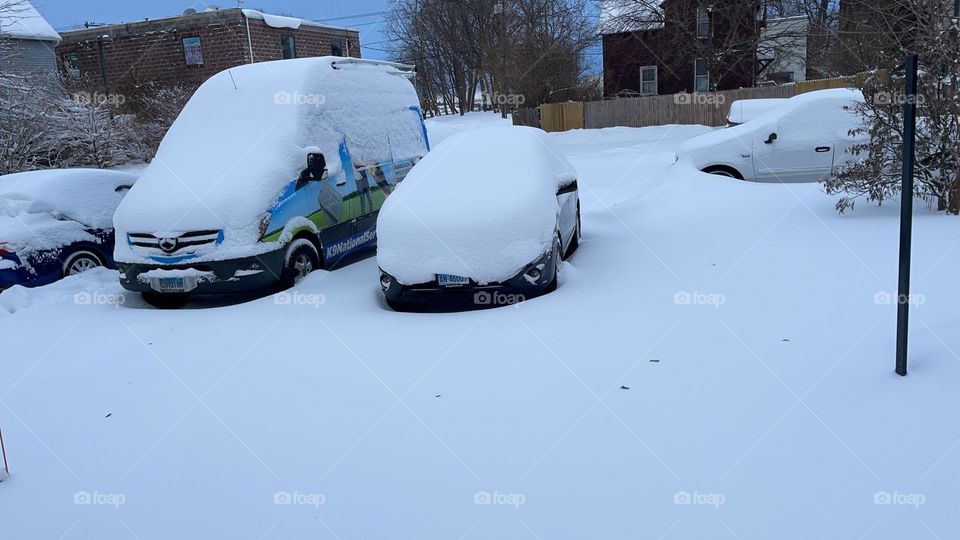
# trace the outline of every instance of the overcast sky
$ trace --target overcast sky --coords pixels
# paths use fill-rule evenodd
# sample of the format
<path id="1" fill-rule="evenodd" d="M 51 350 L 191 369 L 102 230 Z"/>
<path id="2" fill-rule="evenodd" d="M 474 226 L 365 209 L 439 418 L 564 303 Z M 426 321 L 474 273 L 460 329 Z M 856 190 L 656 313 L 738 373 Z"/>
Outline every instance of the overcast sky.
<path id="1" fill-rule="evenodd" d="M 135 0 L 131 1 L 115 0 L 30 0 L 56 30 L 65 30 L 86 22 L 111 23 L 140 21 L 146 18 L 155 19 L 178 15 L 189 7 L 201 11 L 209 5 L 215 5 L 224 8 L 237 6 L 236 0 L 211 1 L 181 0 Z M 243 7 L 264 11 L 268 13 L 288 15 L 324 22 L 334 25 L 355 27 L 359 30 L 364 57 L 377 59 L 384 58 L 384 53 L 378 49 L 384 48 L 382 30 L 387 0 L 354 0 L 338 2 L 331 0 L 244 0 Z"/>

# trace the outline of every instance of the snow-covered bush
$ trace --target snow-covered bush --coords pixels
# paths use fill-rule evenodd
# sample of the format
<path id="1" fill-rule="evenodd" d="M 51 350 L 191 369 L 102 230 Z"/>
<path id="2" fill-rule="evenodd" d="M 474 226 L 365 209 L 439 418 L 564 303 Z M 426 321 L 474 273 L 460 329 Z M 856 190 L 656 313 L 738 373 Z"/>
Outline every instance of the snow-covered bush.
<path id="1" fill-rule="evenodd" d="M 900 194 L 903 150 L 903 106 L 907 99 L 904 90 L 903 60 L 909 51 L 921 51 L 916 101 L 918 112 L 914 197 L 922 199 L 951 214 L 960 214 L 960 92 L 960 63 L 960 39 L 950 29 L 953 6 L 940 3 L 920 3 L 904 0 L 894 0 L 884 8 L 896 13 L 898 23 L 909 26 L 909 43 L 892 40 L 883 51 L 886 56 L 885 64 L 865 78 L 862 88 L 866 100 L 857 109 L 866 122 L 860 134 L 868 136 L 868 141 L 852 148 L 858 159 L 824 182 L 827 193 L 841 195 L 836 205 L 839 212 L 854 208 L 855 201 L 862 199 L 880 204 Z"/>
<path id="2" fill-rule="evenodd" d="M 163 93 L 155 91 L 144 93 L 141 97 L 146 104 L 142 118 L 122 108 L 127 99 L 89 99 L 96 93 L 85 91 L 74 81 L 62 81 L 54 75 L 0 75 L 0 174 L 54 167 L 88 167 L 107 168 L 135 160 L 150 160 L 163 135 L 179 111 L 182 92 L 173 92 L 175 99 L 164 97 Z"/>

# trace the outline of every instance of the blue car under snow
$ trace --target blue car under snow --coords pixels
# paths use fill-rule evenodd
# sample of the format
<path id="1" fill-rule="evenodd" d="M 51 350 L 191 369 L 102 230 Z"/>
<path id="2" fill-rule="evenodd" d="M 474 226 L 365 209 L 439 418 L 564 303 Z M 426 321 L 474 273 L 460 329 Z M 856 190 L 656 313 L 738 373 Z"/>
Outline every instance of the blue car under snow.
<path id="1" fill-rule="evenodd" d="M 113 253 L 114 242 L 113 215 L 117 206 L 136 180 L 136 176 L 121 172 L 92 169 L 62 169 L 19 173 L 0 177 L 0 290 L 16 285 L 32 287 L 48 284 L 68 275 L 77 274 L 99 266 L 114 268 Z"/>

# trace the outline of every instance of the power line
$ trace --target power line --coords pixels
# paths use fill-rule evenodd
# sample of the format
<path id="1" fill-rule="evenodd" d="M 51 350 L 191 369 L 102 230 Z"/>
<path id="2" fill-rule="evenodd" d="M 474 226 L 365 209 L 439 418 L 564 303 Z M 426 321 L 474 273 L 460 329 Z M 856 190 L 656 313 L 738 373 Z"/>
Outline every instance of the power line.
<path id="1" fill-rule="evenodd" d="M 317 19 L 316 18 L 316 22 L 327 22 L 345 20 L 351 19 L 364 18 L 374 16 L 380 16 L 384 15 L 388 13 L 385 9 L 384 11 L 374 12 L 352 15 L 341 16 L 329 18 Z"/>

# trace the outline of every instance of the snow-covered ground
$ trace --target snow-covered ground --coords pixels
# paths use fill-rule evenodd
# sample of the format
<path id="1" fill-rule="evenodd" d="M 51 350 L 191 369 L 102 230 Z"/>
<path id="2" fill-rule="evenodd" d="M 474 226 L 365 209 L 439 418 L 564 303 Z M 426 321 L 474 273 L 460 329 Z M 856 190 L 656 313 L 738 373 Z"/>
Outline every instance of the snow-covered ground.
<path id="1" fill-rule="evenodd" d="M 33 292 L 15 288 L 0 295 L 0 420 L 12 475 L 0 485 L 0 535 L 4 538 L 415 538 L 419 539 L 700 538 L 955 538 L 960 464 L 960 318 L 957 314 L 960 221 L 918 207 L 915 225 L 911 373 L 906 379 L 893 375 L 898 208 L 863 207 L 840 217 L 817 185 L 754 185 L 672 168 L 674 147 L 708 128 L 670 125 L 659 128 L 582 131 L 551 135 L 580 173 L 585 241 L 563 271 L 558 292 L 514 307 L 460 314 L 398 314 L 382 307 L 374 258 L 333 272 L 317 272 L 285 295 L 224 306 L 168 312 L 151 310 L 119 288 L 111 272 L 90 273 Z M 499 119 L 475 116 L 429 122 L 435 139 Z"/>

